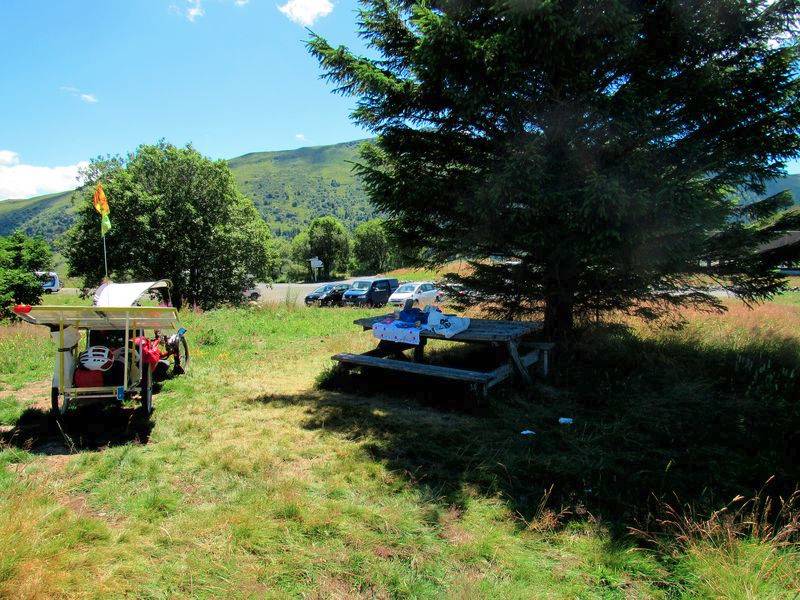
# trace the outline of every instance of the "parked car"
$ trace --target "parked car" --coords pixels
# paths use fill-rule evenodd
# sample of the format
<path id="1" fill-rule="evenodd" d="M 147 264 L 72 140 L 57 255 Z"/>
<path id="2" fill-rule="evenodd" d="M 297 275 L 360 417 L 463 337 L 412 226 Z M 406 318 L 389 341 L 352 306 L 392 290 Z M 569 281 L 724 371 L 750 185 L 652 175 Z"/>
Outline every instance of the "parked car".
<path id="1" fill-rule="evenodd" d="M 326 284 L 316 289 L 305 297 L 305 305 L 319 304 L 321 306 L 337 306 L 341 304 L 343 294 L 349 289 L 350 285 L 346 283 L 340 283 L 336 284 Z"/>
<path id="2" fill-rule="evenodd" d="M 439 282 L 434 284 L 439 293 L 439 301 L 458 301 L 475 300 L 476 296 L 474 292 L 465 288 L 462 284 L 458 283 Z"/>
<path id="3" fill-rule="evenodd" d="M 261 295 L 259 291 L 256 286 L 251 287 L 253 288 L 249 288 L 243 291 L 243 296 L 247 299 L 254 302 L 259 300 Z"/>
<path id="4" fill-rule="evenodd" d="M 343 295 L 342 300 L 343 305 L 348 306 L 372 306 L 377 307 L 385 305 L 391 295 L 398 287 L 398 279 L 377 278 L 375 279 L 360 279 L 355 281 Z"/>
<path id="5" fill-rule="evenodd" d="M 412 282 L 400 285 L 389 298 L 388 303 L 393 306 L 402 307 L 407 300 L 412 300 L 415 306 L 425 306 L 440 301 L 442 293 L 438 290 L 432 282 Z"/>
<path id="6" fill-rule="evenodd" d="M 53 293 L 57 292 L 62 288 L 61 283 L 57 273 L 53 272 L 36 271 L 35 273 L 42 281 L 42 287 L 45 293 Z"/>

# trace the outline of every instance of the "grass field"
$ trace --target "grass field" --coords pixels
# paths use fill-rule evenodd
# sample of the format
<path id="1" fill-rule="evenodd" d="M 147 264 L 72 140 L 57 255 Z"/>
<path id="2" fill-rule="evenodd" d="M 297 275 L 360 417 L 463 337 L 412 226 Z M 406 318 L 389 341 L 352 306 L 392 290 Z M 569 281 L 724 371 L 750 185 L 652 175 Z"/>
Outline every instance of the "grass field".
<path id="1" fill-rule="evenodd" d="M 794 293 L 750 312 L 734 302 L 726 315 L 687 314 L 685 325 L 592 328 L 557 356 L 553 377 L 530 392 L 506 387 L 479 408 L 466 401 L 463 389 L 371 376 L 336 377 L 328 370 L 332 353 L 369 349 L 372 340 L 351 323 L 369 311 L 275 307 L 181 314 L 193 349 L 189 374 L 166 382 L 155 398 L 156 411 L 148 422 L 125 409 L 85 408 L 68 416 L 61 431 L 43 412 L 54 349 L 46 332 L 22 325 L 0 327 L 0 498 L 0 598 L 90 597 L 555 598 L 795 598 L 800 582 L 796 511 L 763 508 L 766 495 L 789 496 L 800 480 L 800 296 Z M 753 497 L 772 477 L 757 503 L 728 505 L 737 494 Z M 433 361 L 454 360 L 442 343 L 431 347 Z M 558 425 L 561 416 L 573 417 L 573 425 Z"/>

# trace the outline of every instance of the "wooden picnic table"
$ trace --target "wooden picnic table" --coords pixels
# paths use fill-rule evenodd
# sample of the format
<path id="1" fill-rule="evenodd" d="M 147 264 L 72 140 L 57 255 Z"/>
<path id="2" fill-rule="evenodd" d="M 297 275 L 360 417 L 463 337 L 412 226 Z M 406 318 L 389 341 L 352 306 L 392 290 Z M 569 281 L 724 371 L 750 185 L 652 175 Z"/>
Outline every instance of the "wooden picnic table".
<path id="1" fill-rule="evenodd" d="M 448 338 L 428 330 L 420 331 L 420 345 L 412 345 L 380 340 L 376 349 L 363 354 L 337 354 L 331 358 L 345 368 L 350 366 L 373 367 L 414 374 L 462 381 L 483 395 L 492 387 L 515 374 L 527 385 L 533 384 L 528 370 L 533 364 L 540 363 L 543 374 L 547 376 L 549 353 L 553 347 L 552 343 L 533 342 L 528 344 L 530 351 L 520 354 L 520 344 L 525 337 L 542 330 L 543 324 L 539 321 L 508 321 L 488 319 L 470 319 L 470 326 L 466 330 Z M 429 338 L 454 342 L 489 345 L 505 348 L 508 360 L 500 366 L 490 371 L 481 371 L 424 364 L 424 348 Z M 374 323 L 394 316 L 389 314 L 355 320 L 354 324 L 371 331 Z M 403 352 L 413 348 L 413 362 L 409 361 Z"/>

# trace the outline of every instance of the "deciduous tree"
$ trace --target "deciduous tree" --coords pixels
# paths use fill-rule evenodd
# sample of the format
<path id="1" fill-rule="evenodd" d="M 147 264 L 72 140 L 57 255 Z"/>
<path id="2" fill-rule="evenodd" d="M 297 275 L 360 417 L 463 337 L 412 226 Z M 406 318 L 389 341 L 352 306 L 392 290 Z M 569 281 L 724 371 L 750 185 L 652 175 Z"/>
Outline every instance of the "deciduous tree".
<path id="1" fill-rule="evenodd" d="M 223 160 L 213 161 L 203 156 L 190 146 L 181 148 L 162 142 L 156 145 L 143 145 L 125 159 L 93 160 L 86 174 L 87 181 L 76 223 L 67 235 L 65 246 L 71 274 L 83 276 L 87 286 L 98 284 L 104 275 L 103 256 L 99 217 L 90 203 L 95 182 L 102 181 L 109 204 L 112 228 L 107 237 L 109 277 L 117 281 L 171 279 L 173 283 L 173 301 L 179 306 L 184 302 L 206 309 L 225 303 L 242 302 L 242 291 L 257 281 L 269 281 L 272 258 L 269 229 L 250 200 L 239 192 L 227 163 Z"/>
<path id="2" fill-rule="evenodd" d="M 329 278 L 332 272 L 346 272 L 350 255 L 350 241 L 347 231 L 341 222 L 333 216 L 325 216 L 314 219 L 309 226 L 306 233 L 308 241 L 308 258 L 317 257 L 323 262 L 322 273 L 323 278 Z"/>
<path id="3" fill-rule="evenodd" d="M 20 232 L 16 232 L 6 237 L 0 237 L 0 319 L 8 317 L 12 306 L 17 303 L 30 304 L 36 304 L 40 302 L 43 291 L 41 279 L 35 275 L 35 271 L 46 271 L 51 268 L 52 260 L 52 252 L 46 241 L 42 238 L 30 237 Z"/>
<path id="4" fill-rule="evenodd" d="M 384 271 L 387 267 L 390 255 L 390 243 L 383 222 L 379 219 L 374 219 L 358 225 L 354 231 L 353 240 L 353 253 L 359 270 L 364 273 L 376 274 Z"/>

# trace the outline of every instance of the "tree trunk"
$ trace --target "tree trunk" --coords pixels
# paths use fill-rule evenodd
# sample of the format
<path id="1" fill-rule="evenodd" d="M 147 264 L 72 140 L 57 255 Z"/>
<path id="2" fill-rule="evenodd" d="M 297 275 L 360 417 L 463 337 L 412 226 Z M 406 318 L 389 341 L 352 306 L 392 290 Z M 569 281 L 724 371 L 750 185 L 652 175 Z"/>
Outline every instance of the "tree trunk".
<path id="1" fill-rule="evenodd" d="M 556 340 L 560 340 L 567 336 L 573 327 L 574 321 L 574 301 L 571 294 L 557 293 L 547 297 L 545 308 L 544 330 L 546 335 L 551 339 Z"/>
<path id="2" fill-rule="evenodd" d="M 183 302 L 183 298 L 181 290 L 177 289 L 173 289 L 171 297 L 172 305 L 176 310 L 181 310 Z"/>

